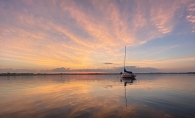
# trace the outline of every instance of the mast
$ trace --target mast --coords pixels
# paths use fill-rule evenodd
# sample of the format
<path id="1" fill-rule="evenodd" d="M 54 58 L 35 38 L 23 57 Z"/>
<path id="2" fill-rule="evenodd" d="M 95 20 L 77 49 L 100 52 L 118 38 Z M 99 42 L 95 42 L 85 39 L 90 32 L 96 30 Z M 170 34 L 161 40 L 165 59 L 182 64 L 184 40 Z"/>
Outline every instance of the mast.
<path id="1" fill-rule="evenodd" d="M 124 68 L 125 70 L 125 66 L 126 58 L 126 45 L 125 47 L 125 51 L 124 62 Z"/>

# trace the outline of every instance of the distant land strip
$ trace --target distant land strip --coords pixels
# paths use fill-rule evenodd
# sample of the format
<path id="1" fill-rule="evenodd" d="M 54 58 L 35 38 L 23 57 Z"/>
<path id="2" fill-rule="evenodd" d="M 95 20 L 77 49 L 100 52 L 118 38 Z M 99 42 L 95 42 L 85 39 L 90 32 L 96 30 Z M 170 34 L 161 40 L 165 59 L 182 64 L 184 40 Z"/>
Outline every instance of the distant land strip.
<path id="1" fill-rule="evenodd" d="M 87 73 L 87 72 L 85 73 L 81 72 L 81 73 L 77 72 L 79 73 L 0 73 L 0 76 L 25 76 L 40 75 L 117 75 L 121 73 L 100 73 L 102 72 L 94 73 L 96 72 L 92 73 Z M 152 72 L 150 73 L 134 73 L 137 74 L 195 74 L 195 72 Z"/>

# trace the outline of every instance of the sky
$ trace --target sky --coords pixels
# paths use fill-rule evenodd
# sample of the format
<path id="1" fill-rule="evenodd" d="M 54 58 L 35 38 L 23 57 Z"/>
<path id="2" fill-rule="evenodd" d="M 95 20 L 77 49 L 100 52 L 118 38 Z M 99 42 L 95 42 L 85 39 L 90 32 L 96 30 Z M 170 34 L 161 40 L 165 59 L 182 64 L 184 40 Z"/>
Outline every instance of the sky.
<path id="1" fill-rule="evenodd" d="M 50 70 L 58 68 L 83 69 L 110 69 L 123 67 L 125 46 L 127 51 L 126 55 L 126 65 L 130 67 L 141 68 L 153 68 L 163 72 L 178 72 L 195 71 L 195 0 L 0 0 L 0 70 L 11 68 L 16 69 L 41 70 L 46 69 Z"/>

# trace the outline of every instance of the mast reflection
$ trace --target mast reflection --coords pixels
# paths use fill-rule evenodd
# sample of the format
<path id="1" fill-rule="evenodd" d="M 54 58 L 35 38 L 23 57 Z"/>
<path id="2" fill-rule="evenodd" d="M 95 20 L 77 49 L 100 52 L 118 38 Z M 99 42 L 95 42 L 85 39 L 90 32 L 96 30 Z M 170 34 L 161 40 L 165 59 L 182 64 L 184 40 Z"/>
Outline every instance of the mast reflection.
<path id="1" fill-rule="evenodd" d="M 122 78 L 120 79 L 121 83 L 124 82 L 125 94 L 126 108 L 127 110 L 127 103 L 126 92 L 126 88 L 127 84 L 131 85 L 132 84 L 135 79 L 136 81 L 136 78 Z"/>

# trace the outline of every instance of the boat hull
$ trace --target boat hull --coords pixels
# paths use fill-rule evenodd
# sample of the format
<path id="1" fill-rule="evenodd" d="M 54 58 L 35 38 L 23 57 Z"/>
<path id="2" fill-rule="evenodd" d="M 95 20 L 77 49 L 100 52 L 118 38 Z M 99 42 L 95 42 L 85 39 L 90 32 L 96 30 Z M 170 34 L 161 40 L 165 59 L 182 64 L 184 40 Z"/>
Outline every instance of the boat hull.
<path id="1" fill-rule="evenodd" d="M 134 74 L 124 74 L 124 72 L 121 76 L 121 78 L 133 78 L 137 76 Z"/>

